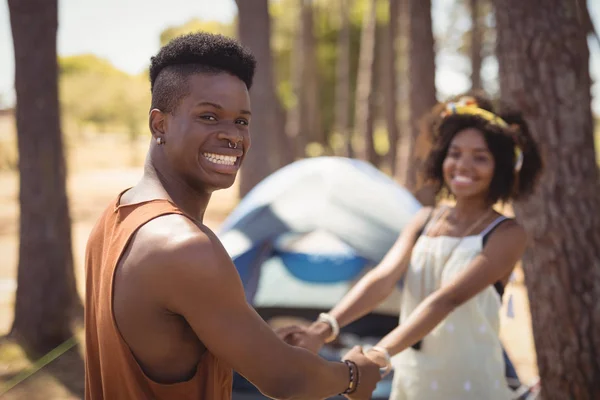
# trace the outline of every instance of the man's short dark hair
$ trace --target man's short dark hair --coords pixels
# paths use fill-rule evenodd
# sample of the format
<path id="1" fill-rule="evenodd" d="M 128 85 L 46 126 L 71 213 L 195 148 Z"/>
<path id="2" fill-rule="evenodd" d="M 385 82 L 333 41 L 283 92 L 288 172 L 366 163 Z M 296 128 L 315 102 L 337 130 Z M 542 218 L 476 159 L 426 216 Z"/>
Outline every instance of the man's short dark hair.
<path id="1" fill-rule="evenodd" d="M 225 72 L 237 77 L 244 82 L 248 89 L 251 88 L 256 65 L 256 60 L 250 51 L 234 39 L 220 35 L 201 32 L 177 37 L 161 48 L 157 55 L 151 58 L 151 63 L 149 72 L 151 84 L 152 100 L 152 108 L 156 108 L 164 112 L 170 112 L 174 110 L 182 98 L 188 94 L 187 80 L 190 75 L 202 72 L 216 73 Z"/>

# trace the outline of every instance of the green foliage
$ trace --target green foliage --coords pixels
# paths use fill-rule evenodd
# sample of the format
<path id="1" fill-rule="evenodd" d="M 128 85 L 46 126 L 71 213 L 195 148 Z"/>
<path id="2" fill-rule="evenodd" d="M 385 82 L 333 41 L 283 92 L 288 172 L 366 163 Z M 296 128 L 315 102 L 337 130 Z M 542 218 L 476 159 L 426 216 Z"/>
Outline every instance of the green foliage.
<path id="1" fill-rule="evenodd" d="M 316 50 L 319 75 L 319 94 L 323 125 L 325 132 L 332 133 L 334 120 L 335 87 L 336 77 L 337 43 L 341 22 L 338 0 L 314 0 L 314 33 L 317 46 Z M 270 11 L 272 19 L 272 44 L 278 93 L 285 108 L 289 108 L 296 103 L 292 90 L 291 77 L 292 52 L 296 51 L 295 36 L 300 23 L 300 13 L 297 0 L 282 0 L 271 3 Z M 351 34 L 350 74 L 351 90 L 351 96 L 354 96 L 355 89 L 363 14 L 367 9 L 369 3 L 365 0 L 356 0 L 350 12 Z M 382 10 L 382 18 L 387 18 L 386 11 Z"/>
<path id="2" fill-rule="evenodd" d="M 149 84 L 146 75 L 130 75 L 121 71 L 105 60 L 92 55 L 78 55 L 59 58 L 60 74 L 60 95 L 62 115 L 67 127 L 74 127 L 79 135 L 84 127 L 93 127 L 101 131 L 112 129 L 134 136 L 145 131 L 150 100 Z"/>
<path id="3" fill-rule="evenodd" d="M 221 34 L 225 36 L 236 37 L 236 22 L 227 24 L 216 21 L 206 21 L 196 18 L 194 18 L 182 25 L 169 27 L 162 32 L 160 36 L 160 42 L 161 46 L 165 45 L 171 40 L 176 37 L 186 34 L 202 31 L 217 34 Z"/>

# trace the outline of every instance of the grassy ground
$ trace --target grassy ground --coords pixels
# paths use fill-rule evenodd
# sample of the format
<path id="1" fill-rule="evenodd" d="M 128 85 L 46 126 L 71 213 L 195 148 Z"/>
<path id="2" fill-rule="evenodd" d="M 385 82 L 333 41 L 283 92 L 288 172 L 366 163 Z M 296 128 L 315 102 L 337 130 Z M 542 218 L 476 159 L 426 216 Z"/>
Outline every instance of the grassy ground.
<path id="1" fill-rule="evenodd" d="M 143 140 L 136 144 L 133 151 L 121 137 L 107 135 L 86 141 L 85 146 L 69 147 L 69 174 L 68 186 L 73 224 L 73 247 L 79 292 L 83 294 L 83 256 L 87 237 L 96 218 L 107 204 L 121 190 L 136 183 L 141 175 L 141 164 L 148 141 Z M 80 399 L 83 388 L 81 354 L 81 348 L 75 348 L 3 395 L 3 389 L 11 380 L 32 366 L 18 346 L 4 341 L 0 346 L 0 398 L 12 400 L 21 399 Z M 0 172 L 0 253 L 2 257 L 0 263 L 0 336 L 8 332 L 12 319 L 18 248 L 18 175 L 13 172 Z M 502 332 L 503 340 L 520 374 L 526 381 L 537 375 L 528 307 L 527 294 L 521 278 L 507 288 L 507 297 L 513 294 L 516 314 L 515 319 L 508 319 L 503 311 Z M 216 229 L 236 203 L 237 192 L 236 187 L 215 193 L 206 216 L 206 225 Z M 78 337 L 82 339 L 80 330 Z"/>

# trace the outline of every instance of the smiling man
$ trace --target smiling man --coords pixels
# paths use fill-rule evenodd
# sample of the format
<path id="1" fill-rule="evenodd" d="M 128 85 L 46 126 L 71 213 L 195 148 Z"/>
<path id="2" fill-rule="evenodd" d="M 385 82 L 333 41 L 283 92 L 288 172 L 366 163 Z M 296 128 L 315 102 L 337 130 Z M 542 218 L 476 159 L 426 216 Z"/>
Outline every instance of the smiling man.
<path id="1" fill-rule="evenodd" d="M 106 209 L 91 233 L 86 253 L 86 396 L 86 400 L 153 399 L 195 399 L 218 400 L 231 398 L 232 368 L 241 373 L 267 395 L 276 398 L 324 398 L 340 393 L 356 399 L 368 399 L 379 378 L 379 367 L 365 357 L 358 348 L 351 351 L 344 362 L 328 362 L 305 350 L 285 344 L 246 302 L 242 285 L 234 265 L 216 236 L 202 222 L 212 192 L 232 185 L 250 145 L 251 112 L 248 92 L 252 83 L 256 63 L 251 53 L 233 40 L 221 36 L 199 33 L 176 38 L 153 57 L 150 69 L 152 100 L 149 122 L 152 138 L 142 179 L 136 186 L 121 193 Z"/>

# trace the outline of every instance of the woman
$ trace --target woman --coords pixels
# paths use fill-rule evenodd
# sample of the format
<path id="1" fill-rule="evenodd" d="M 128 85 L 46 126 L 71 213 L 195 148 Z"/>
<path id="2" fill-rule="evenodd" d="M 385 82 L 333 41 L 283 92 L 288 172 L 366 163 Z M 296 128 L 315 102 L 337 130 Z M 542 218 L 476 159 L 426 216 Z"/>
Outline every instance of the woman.
<path id="1" fill-rule="evenodd" d="M 502 293 L 515 265 L 525 250 L 527 239 L 523 228 L 513 219 L 506 218 L 493 209 L 494 204 L 522 198 L 531 193 L 541 168 L 540 156 L 524 122 L 517 112 L 506 113 L 501 117 L 495 114 L 489 101 L 481 97 L 464 96 L 434 108 L 432 122 L 434 146 L 429 156 L 427 172 L 429 177 L 438 184 L 438 195 L 454 199 L 454 205 L 423 209 L 417 214 L 379 265 L 364 276 L 330 313 L 324 314 L 306 330 L 290 329 L 286 337 L 289 342 L 316 351 L 324 344 L 335 339 L 340 328 L 369 313 L 391 293 L 395 284 L 404 277 L 399 325 L 366 354 L 386 369 L 391 368 L 390 357 L 394 355 L 393 364 L 395 369 L 392 399 L 510 399 L 510 394 L 504 375 L 504 363 L 499 336 L 499 314 Z"/>

